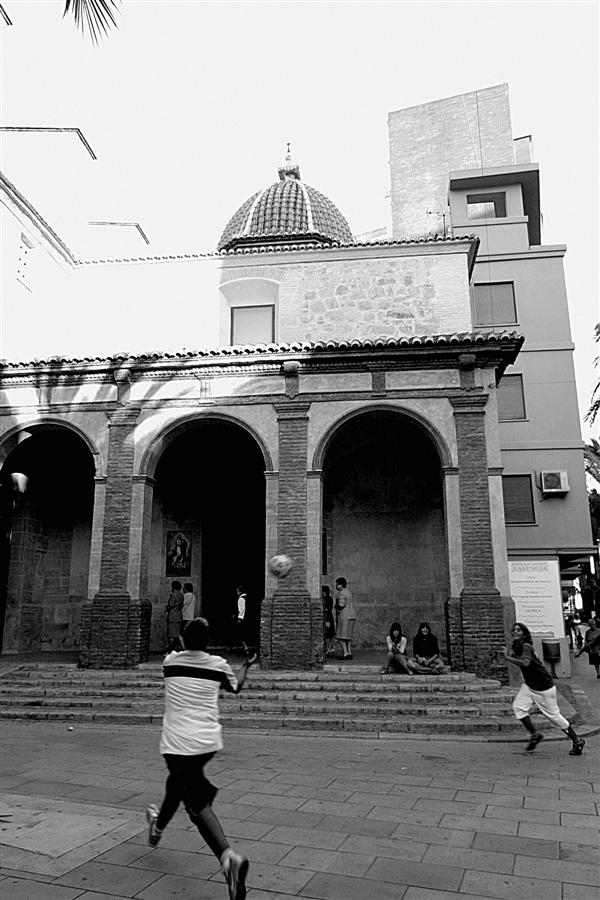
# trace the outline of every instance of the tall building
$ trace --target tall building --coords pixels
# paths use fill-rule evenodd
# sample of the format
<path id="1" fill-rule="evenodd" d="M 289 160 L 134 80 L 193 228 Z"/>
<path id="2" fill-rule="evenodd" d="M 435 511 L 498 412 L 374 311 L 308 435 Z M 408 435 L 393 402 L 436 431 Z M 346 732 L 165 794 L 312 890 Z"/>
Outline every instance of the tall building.
<path id="1" fill-rule="evenodd" d="M 515 610 L 512 595 L 523 565 L 545 591 L 549 568 L 591 553 L 561 259 L 565 248 L 541 247 L 537 166 L 515 161 L 505 86 L 390 114 L 393 238 L 358 241 L 335 203 L 307 183 L 288 153 L 275 181 L 250 195 L 226 224 L 216 252 L 198 256 L 79 261 L 18 189 L 3 179 L 6 360 L 0 372 L 0 396 L 3 522 L 3 652 L 78 647 L 83 666 L 131 666 L 164 643 L 162 611 L 173 579 L 192 582 L 218 642 L 227 640 L 236 584 L 247 586 L 264 666 L 278 668 L 322 665 L 321 586 L 345 575 L 358 602 L 357 643 L 378 646 L 394 619 L 411 635 L 423 619 L 431 622 L 454 668 L 507 677 L 499 652 Z M 294 559 L 292 573 L 277 581 L 266 562 L 279 551 Z M 556 402 L 560 431 L 548 422 Z M 538 323 L 540 301 L 553 312 Z M 23 328 L 32 354 L 23 359 Z"/>

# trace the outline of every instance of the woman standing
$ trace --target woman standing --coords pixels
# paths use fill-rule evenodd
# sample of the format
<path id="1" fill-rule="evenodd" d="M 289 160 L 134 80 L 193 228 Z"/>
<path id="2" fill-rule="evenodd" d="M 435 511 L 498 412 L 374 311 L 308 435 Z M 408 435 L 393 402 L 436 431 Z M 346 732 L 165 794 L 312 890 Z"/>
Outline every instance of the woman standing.
<path id="1" fill-rule="evenodd" d="M 167 652 L 181 649 L 180 638 L 182 622 L 182 611 L 184 599 L 181 588 L 183 587 L 179 581 L 173 581 L 171 585 L 171 592 L 168 599 L 165 610 L 167 639 Z"/>
<path id="2" fill-rule="evenodd" d="M 332 651 L 336 628 L 333 613 L 333 600 L 329 586 L 323 585 L 321 590 L 321 594 L 323 607 L 323 628 L 324 656 L 331 656 L 335 655 Z"/>
<path id="3" fill-rule="evenodd" d="M 556 697 L 556 690 L 550 674 L 534 651 L 530 630 L 523 623 L 514 623 L 511 633 L 513 639 L 511 652 L 507 647 L 504 651 L 504 658 L 511 664 L 519 667 L 524 681 L 512 704 L 515 717 L 520 720 L 531 736 L 526 751 L 533 751 L 544 735 L 536 730 L 530 716 L 531 709 L 536 706 L 543 715 L 563 731 L 572 741 L 572 748 L 568 753 L 573 756 L 581 755 L 585 745 L 585 740 L 579 737 L 566 719 L 560 712 Z"/>
<path id="4" fill-rule="evenodd" d="M 336 581 L 336 589 L 337 593 L 335 606 L 337 614 L 337 625 L 335 638 L 341 643 L 343 654 L 343 659 L 352 659 L 351 648 L 351 644 L 356 618 L 356 614 L 353 596 L 347 585 L 347 580 L 343 577 L 339 577 Z"/>

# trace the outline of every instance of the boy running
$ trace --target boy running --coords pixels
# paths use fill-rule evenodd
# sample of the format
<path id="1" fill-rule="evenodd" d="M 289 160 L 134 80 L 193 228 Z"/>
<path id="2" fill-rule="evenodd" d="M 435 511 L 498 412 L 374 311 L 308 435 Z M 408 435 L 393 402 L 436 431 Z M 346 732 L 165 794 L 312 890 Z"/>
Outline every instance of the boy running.
<path id="1" fill-rule="evenodd" d="M 163 670 L 165 681 L 165 710 L 160 745 L 169 773 L 166 784 L 166 792 L 160 810 L 154 804 L 147 807 L 146 816 L 149 825 L 148 842 L 153 848 L 159 843 L 162 833 L 182 802 L 191 820 L 221 864 L 228 886 L 230 900 L 244 900 L 246 893 L 245 881 L 249 866 L 247 858 L 233 851 L 212 808 L 217 791 L 204 774 L 204 767 L 223 746 L 219 718 L 218 697 L 221 688 L 234 693 L 240 693 L 249 668 L 256 660 L 256 655 L 244 660 L 237 676 L 224 658 L 208 654 L 205 650 L 210 626 L 204 618 L 195 618 L 186 625 L 182 637 L 183 650 L 170 652 L 164 659 Z"/>

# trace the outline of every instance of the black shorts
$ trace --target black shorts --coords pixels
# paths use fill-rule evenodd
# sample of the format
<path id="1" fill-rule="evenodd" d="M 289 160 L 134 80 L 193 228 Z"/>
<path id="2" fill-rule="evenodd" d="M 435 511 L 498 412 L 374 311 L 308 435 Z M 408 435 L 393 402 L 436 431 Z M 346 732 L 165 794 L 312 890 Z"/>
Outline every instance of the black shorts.
<path id="1" fill-rule="evenodd" d="M 218 791 L 216 787 L 210 783 L 204 774 L 204 766 L 214 757 L 215 751 L 211 753 L 187 756 L 170 754 L 164 754 L 164 758 L 170 774 L 167 784 L 167 792 L 176 794 L 190 815 L 213 803 Z"/>

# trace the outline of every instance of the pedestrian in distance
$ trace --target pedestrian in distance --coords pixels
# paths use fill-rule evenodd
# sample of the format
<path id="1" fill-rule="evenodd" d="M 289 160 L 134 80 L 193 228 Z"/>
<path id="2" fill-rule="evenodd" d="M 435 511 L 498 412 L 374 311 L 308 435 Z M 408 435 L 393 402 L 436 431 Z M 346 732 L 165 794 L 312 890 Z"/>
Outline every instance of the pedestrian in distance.
<path id="1" fill-rule="evenodd" d="M 342 648 L 343 659 L 351 660 L 353 657 L 351 651 L 351 644 L 353 636 L 356 619 L 356 611 L 353 596 L 348 587 L 348 583 L 345 577 L 339 577 L 336 581 L 336 596 L 335 607 L 337 615 L 335 639 L 338 640 Z"/>
<path id="2" fill-rule="evenodd" d="M 188 582 L 183 585 L 182 630 L 182 632 L 188 622 L 196 617 L 196 597 L 195 599 L 193 584 Z"/>
<path id="3" fill-rule="evenodd" d="M 439 643 L 437 637 L 433 634 L 430 626 L 428 622 L 422 622 L 418 628 L 417 633 L 413 639 L 413 656 L 408 661 L 408 667 L 414 672 L 425 674 L 440 674 L 443 670 L 444 662 L 440 654 Z"/>
<path id="4" fill-rule="evenodd" d="M 530 737 L 526 750 L 532 752 L 544 737 L 543 733 L 537 731 L 529 715 L 534 706 L 553 724 L 564 732 L 572 740 L 572 747 L 568 754 L 575 756 L 582 755 L 586 740 L 579 737 L 568 721 L 561 713 L 557 704 L 556 689 L 551 676 L 535 652 L 529 629 L 522 623 L 515 623 L 511 631 L 512 641 L 511 649 L 505 648 L 504 657 L 510 664 L 518 667 L 521 671 L 523 682 L 512 704 L 514 713 L 529 733 Z"/>
<path id="5" fill-rule="evenodd" d="M 321 590 L 321 594 L 323 607 L 323 632 L 324 656 L 334 656 L 333 646 L 336 628 L 333 612 L 333 598 L 331 594 L 330 586 L 324 585 Z"/>
<path id="6" fill-rule="evenodd" d="M 165 684 L 165 707 L 160 744 L 160 750 L 169 772 L 166 783 L 166 791 L 160 810 L 153 804 L 147 808 L 148 842 L 151 847 L 157 846 L 165 829 L 182 802 L 190 819 L 219 861 L 228 886 L 230 900 L 244 900 L 246 893 L 245 883 L 249 865 L 249 859 L 233 850 L 213 809 L 217 789 L 204 775 L 205 766 L 223 746 L 218 704 L 220 688 L 236 694 L 241 691 L 249 668 L 257 658 L 245 658 L 237 675 L 224 658 L 206 653 L 209 625 L 204 618 L 195 618 L 186 625 L 182 638 L 182 649 L 166 655 L 163 665 Z"/>
<path id="7" fill-rule="evenodd" d="M 589 619 L 589 626 L 582 646 L 575 655 L 575 659 L 583 653 L 589 654 L 589 664 L 594 666 L 597 678 L 600 678 L 600 628 L 595 617 Z"/>
<path id="8" fill-rule="evenodd" d="M 402 673 L 410 675 L 414 674 L 409 670 L 406 654 L 407 638 L 403 635 L 401 626 L 399 622 L 393 622 L 390 627 L 389 633 L 386 637 L 387 652 L 387 664 L 381 669 L 381 674 Z"/>
<path id="9" fill-rule="evenodd" d="M 167 652 L 180 648 L 180 639 L 182 628 L 182 612 L 184 600 L 182 592 L 182 584 L 178 581 L 173 581 L 171 585 L 171 591 L 165 608 Z"/>
<path id="10" fill-rule="evenodd" d="M 247 641 L 249 640 L 248 627 L 248 599 L 245 586 L 240 584 L 236 588 L 236 593 L 237 597 L 236 604 L 236 613 L 234 623 L 236 639 L 236 645 L 241 646 L 246 656 L 252 655 L 249 650 Z"/>

